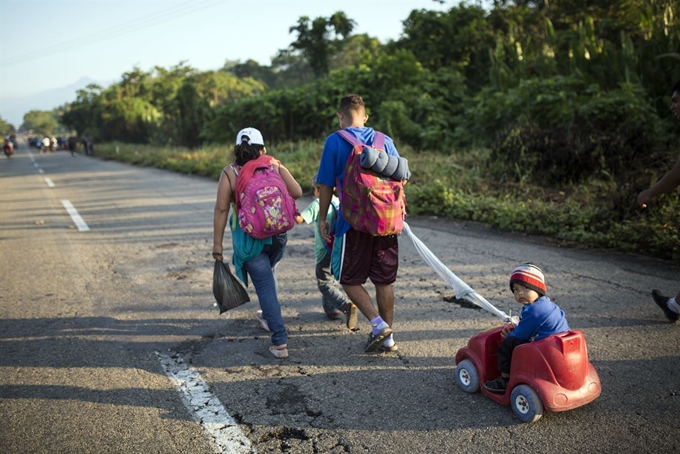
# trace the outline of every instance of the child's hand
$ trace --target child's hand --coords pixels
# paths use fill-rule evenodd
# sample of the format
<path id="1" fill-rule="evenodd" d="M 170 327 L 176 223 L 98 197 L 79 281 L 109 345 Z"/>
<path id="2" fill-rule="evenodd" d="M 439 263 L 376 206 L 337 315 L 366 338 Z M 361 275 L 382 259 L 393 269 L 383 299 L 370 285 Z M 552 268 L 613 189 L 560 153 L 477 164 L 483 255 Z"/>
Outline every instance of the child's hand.
<path id="1" fill-rule="evenodd" d="M 300 224 L 304 222 L 304 218 L 303 220 L 302 216 L 298 216 L 295 218 L 295 222 L 298 224 Z"/>
<path id="2" fill-rule="evenodd" d="M 514 326 L 510 325 L 505 325 L 501 331 L 500 334 L 502 339 L 505 339 L 510 332 L 514 329 Z"/>

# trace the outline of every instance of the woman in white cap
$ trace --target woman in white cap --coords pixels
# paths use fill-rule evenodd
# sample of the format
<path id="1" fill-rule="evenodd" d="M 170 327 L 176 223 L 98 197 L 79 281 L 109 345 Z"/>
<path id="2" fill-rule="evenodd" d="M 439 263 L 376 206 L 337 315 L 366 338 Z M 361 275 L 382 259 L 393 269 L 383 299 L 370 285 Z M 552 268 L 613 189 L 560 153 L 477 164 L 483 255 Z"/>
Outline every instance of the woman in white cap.
<path id="1" fill-rule="evenodd" d="M 287 234 L 283 233 L 262 239 L 256 239 L 244 232 L 236 218 L 236 211 L 234 208 L 230 224 L 234 254 L 233 259 L 236 275 L 247 285 L 249 275 L 253 282 L 261 310 L 255 315 L 263 329 L 271 332 L 271 343 L 269 350 L 276 358 L 284 358 L 288 356 L 287 343 L 288 334 L 284 324 L 277 292 L 277 284 L 274 272 L 276 266 L 283 256 L 287 240 Z M 214 213 L 214 233 L 213 256 L 216 260 L 223 260 L 223 238 L 231 203 L 235 203 L 233 195 L 237 184 L 237 175 L 243 165 L 267 153 L 261 132 L 253 127 L 243 129 L 238 133 L 234 150 L 234 161 L 223 170 L 220 176 Z M 271 164 L 285 182 L 289 195 L 296 199 L 302 196 L 302 188 L 286 168 L 277 161 L 272 159 Z"/>

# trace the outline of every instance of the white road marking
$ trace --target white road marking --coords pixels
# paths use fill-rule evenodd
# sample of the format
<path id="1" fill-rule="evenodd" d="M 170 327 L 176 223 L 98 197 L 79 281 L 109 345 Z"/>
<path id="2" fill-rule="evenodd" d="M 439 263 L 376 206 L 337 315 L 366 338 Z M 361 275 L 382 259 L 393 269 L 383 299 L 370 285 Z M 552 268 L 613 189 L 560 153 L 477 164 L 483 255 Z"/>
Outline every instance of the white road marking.
<path id="1" fill-rule="evenodd" d="M 199 372 L 185 364 L 181 355 L 169 356 L 156 351 L 163 369 L 178 390 L 182 401 L 194 420 L 209 434 L 217 448 L 217 452 L 232 454 L 250 454 L 256 452 L 251 445 L 249 439 L 244 435 L 236 421 L 232 418 L 216 396 L 211 393 L 209 385 L 202 380 Z"/>
<path id="2" fill-rule="evenodd" d="M 44 174 L 44 170 L 39 168 L 38 170 L 39 174 Z"/>
<path id="3" fill-rule="evenodd" d="M 55 185 L 51 179 L 46 177 L 45 180 L 46 183 L 48 187 L 55 187 Z"/>
<path id="4" fill-rule="evenodd" d="M 40 165 L 36 162 L 33 163 L 34 167 L 38 167 Z"/>
<path id="5" fill-rule="evenodd" d="M 76 225 L 79 231 L 86 231 L 90 230 L 88 225 L 82 218 L 74 207 L 69 200 L 61 200 L 62 204 L 69 214 Z"/>

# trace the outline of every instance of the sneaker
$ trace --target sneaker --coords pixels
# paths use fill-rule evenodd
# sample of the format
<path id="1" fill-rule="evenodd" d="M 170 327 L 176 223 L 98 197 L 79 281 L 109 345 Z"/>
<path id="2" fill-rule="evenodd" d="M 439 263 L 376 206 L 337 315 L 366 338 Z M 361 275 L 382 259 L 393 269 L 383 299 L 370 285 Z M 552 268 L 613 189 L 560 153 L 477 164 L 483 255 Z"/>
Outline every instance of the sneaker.
<path id="1" fill-rule="evenodd" d="M 384 343 L 380 345 L 379 350 L 380 352 L 387 353 L 393 353 L 398 351 L 398 347 L 396 344 L 396 343 L 391 346 L 386 346 Z"/>
<path id="2" fill-rule="evenodd" d="M 490 392 L 499 393 L 505 393 L 508 383 L 509 379 L 501 376 L 498 377 L 498 378 L 492 381 L 488 381 L 484 384 L 484 388 Z"/>
<path id="3" fill-rule="evenodd" d="M 277 358 L 287 358 L 288 356 L 287 344 L 283 344 L 278 346 L 270 345 L 269 347 L 269 351 Z"/>
<path id="4" fill-rule="evenodd" d="M 674 323 L 680 318 L 680 314 L 676 313 L 669 308 L 667 303 L 670 298 L 664 295 L 658 290 L 652 290 L 652 296 L 655 302 L 662 310 L 667 319 L 672 323 Z"/>
<path id="5" fill-rule="evenodd" d="M 346 316 L 346 325 L 348 329 L 353 331 L 357 329 L 358 321 L 358 309 L 356 305 L 352 303 L 346 303 L 344 312 Z"/>
<path id="6" fill-rule="evenodd" d="M 267 322 L 262 315 L 262 311 L 258 310 L 256 313 L 255 317 L 258 322 L 259 322 L 261 327 L 266 331 L 271 332 L 271 331 L 268 326 Z"/>
<path id="7" fill-rule="evenodd" d="M 377 334 L 369 333 L 369 337 L 364 349 L 365 352 L 374 352 L 379 350 L 383 342 L 392 332 L 391 328 L 388 325 Z"/>

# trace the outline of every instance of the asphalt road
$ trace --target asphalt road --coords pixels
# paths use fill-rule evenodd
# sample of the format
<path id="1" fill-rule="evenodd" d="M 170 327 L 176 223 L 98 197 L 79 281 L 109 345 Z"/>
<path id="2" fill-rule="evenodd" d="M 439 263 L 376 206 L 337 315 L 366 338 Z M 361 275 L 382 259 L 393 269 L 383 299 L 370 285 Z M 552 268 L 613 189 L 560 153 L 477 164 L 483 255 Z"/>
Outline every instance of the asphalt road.
<path id="1" fill-rule="evenodd" d="M 363 453 L 622 452 L 680 452 L 680 326 L 668 323 L 649 296 L 654 287 L 673 293 L 680 289 L 680 264 L 608 252 L 562 248 L 541 239 L 492 231 L 479 226 L 430 218 L 408 218 L 413 231 L 445 264 L 500 310 L 518 312 L 506 280 L 515 265 L 532 260 L 545 270 L 549 295 L 565 310 L 571 328 L 585 332 L 590 360 L 600 375 L 603 393 L 593 403 L 564 413 L 547 413 L 534 424 L 521 424 L 509 407 L 500 406 L 480 394 L 466 394 L 456 385 L 454 356 L 472 335 L 500 323 L 492 314 L 445 301 L 454 293 L 419 257 L 407 237 L 400 238 L 401 257 L 394 328 L 399 354 L 364 355 L 367 322 L 361 319 L 359 331 L 349 332 L 342 322 L 325 319 L 314 277 L 313 226 L 301 225 L 291 231 L 286 256 L 277 269 L 284 318 L 290 333 L 288 360 L 277 360 L 268 353 L 268 337 L 254 319 L 257 298 L 250 287 L 252 302 L 220 316 L 212 298 L 212 211 L 217 183 L 209 179 L 141 168 L 60 152 L 42 155 L 21 147 L 12 158 L 0 163 L 0 453 L 207 453 L 214 452 Z M 68 199 L 90 229 L 82 231 L 63 205 Z M 231 257 L 229 234 L 225 234 L 225 256 Z M 310 198 L 298 202 L 302 209 Z"/>

